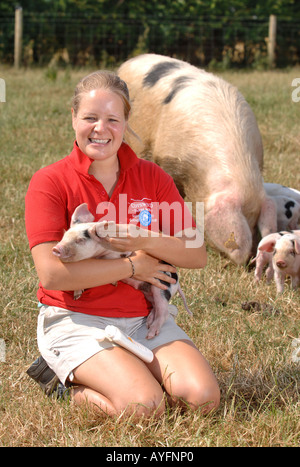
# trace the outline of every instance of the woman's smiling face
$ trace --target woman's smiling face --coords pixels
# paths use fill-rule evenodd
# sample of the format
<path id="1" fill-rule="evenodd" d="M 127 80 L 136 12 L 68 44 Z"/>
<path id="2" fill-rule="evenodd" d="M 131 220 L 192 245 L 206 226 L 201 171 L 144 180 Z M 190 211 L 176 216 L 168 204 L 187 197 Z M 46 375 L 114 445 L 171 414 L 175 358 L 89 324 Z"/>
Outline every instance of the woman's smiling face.
<path id="1" fill-rule="evenodd" d="M 106 89 L 99 88 L 82 94 L 79 107 L 77 113 L 72 109 L 72 123 L 75 131 L 77 143 L 82 152 L 95 161 L 103 161 L 115 156 L 117 156 L 117 152 L 123 140 L 123 136 L 127 126 L 127 121 L 124 114 L 124 105 L 120 96 Z"/>

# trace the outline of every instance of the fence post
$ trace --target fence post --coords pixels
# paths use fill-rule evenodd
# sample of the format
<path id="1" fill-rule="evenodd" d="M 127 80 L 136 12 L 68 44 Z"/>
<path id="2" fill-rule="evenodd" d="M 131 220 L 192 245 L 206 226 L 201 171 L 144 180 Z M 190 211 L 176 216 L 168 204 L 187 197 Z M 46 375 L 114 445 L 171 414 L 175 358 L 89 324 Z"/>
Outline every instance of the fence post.
<path id="1" fill-rule="evenodd" d="M 0 78 L 0 102 L 6 102 L 6 84 L 4 79 Z"/>
<path id="2" fill-rule="evenodd" d="M 15 68 L 19 68 L 21 63 L 22 49 L 22 44 L 23 22 L 23 14 L 22 7 L 16 7 L 15 12 L 15 27 L 14 48 L 14 64 Z"/>
<path id="3" fill-rule="evenodd" d="M 269 64 L 271 68 L 275 66 L 275 57 L 276 39 L 277 19 L 278 18 L 274 15 L 270 15 L 269 20 L 269 31 L 267 47 L 268 51 L 268 56 Z"/>

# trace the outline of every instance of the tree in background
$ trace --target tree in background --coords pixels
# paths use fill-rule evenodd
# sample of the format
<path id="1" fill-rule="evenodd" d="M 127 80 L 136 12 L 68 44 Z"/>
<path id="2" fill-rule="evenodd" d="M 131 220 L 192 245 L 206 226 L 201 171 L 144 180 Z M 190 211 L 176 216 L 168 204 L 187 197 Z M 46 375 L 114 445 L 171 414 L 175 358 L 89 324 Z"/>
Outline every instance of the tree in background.
<path id="1" fill-rule="evenodd" d="M 131 56 L 148 51 L 182 58 L 198 65 L 204 66 L 213 63 L 221 63 L 221 66 L 248 66 L 258 61 L 262 64 L 266 53 L 265 37 L 268 33 L 268 20 L 270 13 L 278 16 L 278 64 L 282 59 L 282 64 L 294 64 L 300 62 L 300 33 L 295 18 L 300 19 L 300 2 L 296 0 L 266 0 L 262 1 L 246 0 L 153 0 L 54 0 L 20 0 L 19 4 L 23 7 L 24 23 L 23 34 L 24 62 L 29 55 L 31 63 L 48 64 L 55 55 L 63 51 L 71 65 L 115 65 Z M 10 0 L 0 0 L 0 61 L 9 63 L 13 63 L 14 10 L 17 5 Z"/>

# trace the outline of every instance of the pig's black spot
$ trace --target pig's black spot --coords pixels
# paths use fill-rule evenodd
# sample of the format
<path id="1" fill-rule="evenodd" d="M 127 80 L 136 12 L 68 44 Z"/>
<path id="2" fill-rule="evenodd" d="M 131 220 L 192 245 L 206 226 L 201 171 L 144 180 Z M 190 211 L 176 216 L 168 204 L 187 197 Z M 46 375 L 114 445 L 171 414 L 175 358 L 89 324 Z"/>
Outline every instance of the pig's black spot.
<path id="1" fill-rule="evenodd" d="M 171 277 L 177 281 L 178 281 L 178 274 L 175 272 L 165 272 L 165 274 L 166 274 L 170 277 Z M 171 264 L 163 260 L 161 260 L 160 263 L 165 264 L 167 264 L 171 266 Z M 160 281 L 166 285 L 170 285 L 169 283 L 165 283 L 164 281 L 160 280 Z"/>
<path id="2" fill-rule="evenodd" d="M 171 295 L 170 291 L 168 289 L 163 291 L 162 291 L 164 296 L 169 303 L 171 296 Z"/>
<path id="3" fill-rule="evenodd" d="M 90 235 L 88 229 L 84 230 L 83 233 L 84 237 L 88 239 L 92 237 Z"/>
<path id="4" fill-rule="evenodd" d="M 141 282 L 138 287 L 138 291 L 139 290 L 143 292 L 150 293 L 151 289 L 151 284 L 146 282 Z"/>
<path id="5" fill-rule="evenodd" d="M 179 69 L 181 66 L 180 64 L 175 62 L 176 63 L 165 61 L 167 62 L 162 62 L 157 64 L 152 67 L 145 77 L 143 81 L 143 86 L 146 87 L 152 87 L 162 78 L 173 72 L 175 69 Z"/>
<path id="6" fill-rule="evenodd" d="M 178 281 L 178 274 L 176 273 L 172 273 L 166 272 L 163 274 L 169 275 L 167 276 L 171 277 L 177 281 Z M 168 287 L 170 287 L 170 283 L 165 281 L 161 279 L 158 279 L 162 284 Z"/>
<path id="7" fill-rule="evenodd" d="M 171 284 L 167 282 L 160 279 L 158 280 L 163 284 L 168 287 L 168 289 L 161 291 L 163 295 L 169 303 L 171 296 L 170 288 Z M 179 274 L 175 273 L 166 272 L 164 273 L 171 277 L 177 281 L 178 281 L 178 275 Z M 165 264 L 170 264 L 164 261 L 160 261 Z"/>
<path id="8" fill-rule="evenodd" d="M 296 207 L 295 206 L 295 202 L 293 201 L 288 201 L 285 205 L 285 210 L 286 208 L 285 214 L 288 219 L 290 219 L 292 216 L 292 212 L 290 208 Z"/>
<path id="9" fill-rule="evenodd" d="M 179 77 L 174 80 L 172 88 L 170 92 L 165 99 L 164 98 L 163 104 L 167 104 L 170 103 L 178 92 L 186 87 L 186 85 L 192 78 L 184 76 L 180 76 L 182 77 Z"/>

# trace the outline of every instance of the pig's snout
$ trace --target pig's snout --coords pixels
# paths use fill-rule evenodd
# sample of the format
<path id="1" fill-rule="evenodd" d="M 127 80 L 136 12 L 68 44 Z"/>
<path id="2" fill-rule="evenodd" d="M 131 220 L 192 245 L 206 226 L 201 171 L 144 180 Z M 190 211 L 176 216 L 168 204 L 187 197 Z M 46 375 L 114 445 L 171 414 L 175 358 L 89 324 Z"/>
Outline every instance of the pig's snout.
<path id="1" fill-rule="evenodd" d="M 54 255 L 59 257 L 60 255 L 61 257 L 61 253 L 60 248 L 59 248 L 56 246 L 52 248 L 52 251 Z"/>
<path id="2" fill-rule="evenodd" d="M 56 256 L 60 258 L 61 260 L 69 258 L 71 256 L 69 251 L 66 247 L 62 247 L 64 246 L 58 244 L 52 248 L 52 253 Z"/>
<path id="3" fill-rule="evenodd" d="M 276 266 L 280 269 L 285 269 L 287 266 L 286 262 L 282 260 L 277 260 L 276 262 Z"/>

